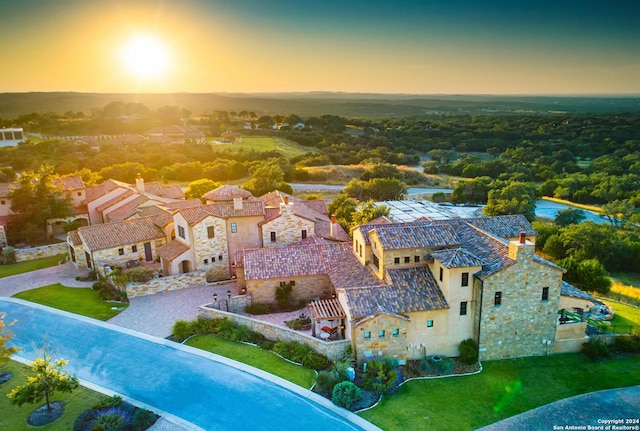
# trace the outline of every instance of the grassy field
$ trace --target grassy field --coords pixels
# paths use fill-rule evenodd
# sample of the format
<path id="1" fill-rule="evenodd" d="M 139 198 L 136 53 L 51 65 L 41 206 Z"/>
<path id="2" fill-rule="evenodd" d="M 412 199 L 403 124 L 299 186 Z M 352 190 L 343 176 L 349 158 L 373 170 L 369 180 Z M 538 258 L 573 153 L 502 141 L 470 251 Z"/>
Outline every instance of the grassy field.
<path id="1" fill-rule="evenodd" d="M 603 300 L 601 301 L 613 307 L 615 311 L 614 318 L 610 321 L 612 325 L 616 325 L 615 333 L 628 334 L 630 330 L 629 326 L 635 326 L 640 328 L 640 308 L 635 307 L 617 302 Z"/>
<path id="2" fill-rule="evenodd" d="M 0 386 L 0 430 L 23 431 L 38 429 L 44 431 L 65 431 L 72 430 L 75 420 L 84 410 L 88 409 L 105 397 L 101 394 L 81 387 L 69 394 L 54 394 L 52 401 L 62 400 L 65 404 L 64 412 L 61 418 L 45 426 L 34 427 L 27 424 L 27 417 L 31 412 L 44 403 L 36 405 L 25 404 L 20 407 L 10 404 L 10 400 L 5 396 L 14 388 L 26 382 L 26 377 L 30 371 L 28 367 L 17 362 L 9 361 L 1 366 L 0 370 L 14 372 L 13 378 Z"/>
<path id="3" fill-rule="evenodd" d="M 270 352 L 257 347 L 221 339 L 213 335 L 201 335 L 189 339 L 184 343 L 190 346 L 218 354 L 252 366 L 278 376 L 300 386 L 309 389 L 313 384 L 315 380 L 315 371 L 293 364 Z"/>
<path id="4" fill-rule="evenodd" d="M 405 383 L 395 395 L 384 397 L 379 406 L 359 414 L 386 431 L 430 429 L 439 430 L 472 430 L 552 402 L 561 399 L 593 391 L 640 384 L 640 360 L 639 356 L 614 357 L 594 363 L 581 354 L 567 354 L 547 357 L 537 357 L 485 362 L 483 371 L 478 375 L 441 379 L 419 380 Z"/>
<path id="5" fill-rule="evenodd" d="M 49 267 L 58 265 L 59 262 L 63 259 L 64 255 L 59 255 L 35 260 L 6 265 L 0 265 L 0 278 L 32 271 Z"/>
<path id="6" fill-rule="evenodd" d="M 222 138 L 212 138 L 209 142 L 214 143 L 213 148 L 216 149 L 228 149 L 235 150 L 239 149 L 248 150 L 254 150 L 259 152 L 272 151 L 279 151 L 284 157 L 290 157 L 304 153 L 311 152 L 316 152 L 315 148 L 309 147 L 304 147 L 292 141 L 283 138 L 275 137 L 264 137 L 244 136 L 241 143 L 231 144 L 215 144 L 216 141 L 221 141 Z"/>
<path id="7" fill-rule="evenodd" d="M 120 313 L 129 304 L 123 303 L 106 302 L 101 299 L 98 292 L 89 288 L 75 288 L 67 287 L 58 283 L 51 285 L 42 287 L 18 293 L 14 297 L 85 316 L 105 321 Z"/>

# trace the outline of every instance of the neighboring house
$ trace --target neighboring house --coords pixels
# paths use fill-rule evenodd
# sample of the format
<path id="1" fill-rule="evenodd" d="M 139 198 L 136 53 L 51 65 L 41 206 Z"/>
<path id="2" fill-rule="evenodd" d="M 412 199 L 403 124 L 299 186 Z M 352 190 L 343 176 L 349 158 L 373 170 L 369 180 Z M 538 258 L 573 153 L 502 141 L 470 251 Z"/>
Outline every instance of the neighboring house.
<path id="1" fill-rule="evenodd" d="M 0 147 L 15 146 L 22 142 L 26 140 L 25 137 L 23 128 L 0 128 Z"/>
<path id="2" fill-rule="evenodd" d="M 174 143 L 184 143 L 190 141 L 198 144 L 202 144 L 206 143 L 206 138 L 203 132 L 194 127 L 188 126 L 183 126 L 173 125 L 175 126 L 160 127 L 152 129 L 144 134 L 153 140 L 158 140 L 155 138 L 160 138 L 163 142 L 167 142 L 169 140 Z"/>
<path id="3" fill-rule="evenodd" d="M 242 143 L 242 141 L 243 135 L 239 133 L 230 131 L 226 131 L 221 135 L 222 139 L 223 142 L 228 143 Z"/>
<path id="4" fill-rule="evenodd" d="M 563 269 L 535 255 L 535 231 L 522 215 L 394 223 L 384 217 L 354 229 L 352 245 L 330 243 L 244 250 L 236 255 L 239 287 L 246 287 L 254 303 L 275 302 L 275 289 L 286 282 L 293 285 L 294 300 L 319 300 L 310 305 L 315 336 L 324 325 L 339 328 L 342 337 L 350 340 L 358 362 L 381 356 L 399 360 L 418 359 L 433 355 L 457 356 L 459 342 L 471 337 L 479 343 L 481 360 L 546 354 L 555 338 Z"/>
<path id="5" fill-rule="evenodd" d="M 67 177 L 56 180 L 55 185 L 60 188 L 61 192 L 69 201 L 74 215 L 63 219 L 51 219 L 47 221 L 47 234 L 50 236 L 64 233 L 64 225 L 70 222 L 78 221 L 82 224 L 88 224 L 89 220 L 85 203 L 86 195 L 86 189 L 81 177 L 73 176 L 75 177 Z M 10 196 L 11 190 L 19 187 L 19 183 L 16 182 L 12 183 L 0 183 L 0 225 L 4 226 L 5 231 L 10 229 L 12 218 L 16 215 L 11 209 L 11 200 Z"/>
<path id="6" fill-rule="evenodd" d="M 68 234 L 68 243 L 72 260 L 78 265 L 86 265 L 88 269 L 98 270 L 98 267 L 126 267 L 144 262 L 153 262 L 157 255 L 157 250 L 167 242 L 164 230 L 156 224 L 154 216 L 116 222 L 83 227 Z"/>
<path id="7" fill-rule="evenodd" d="M 349 237 L 339 225 L 329 219 L 324 201 L 305 201 L 278 191 L 256 198 L 248 191 L 232 186 L 226 185 L 202 195 L 207 205 L 179 210 L 174 214 L 175 239 L 159 252 L 163 267 L 163 273 L 168 275 L 199 270 L 206 270 L 209 279 L 233 278 L 236 274 L 233 257 L 239 251 L 251 248 L 274 247 L 282 247 L 295 244 L 306 239 L 313 239 L 319 241 L 349 241 Z"/>

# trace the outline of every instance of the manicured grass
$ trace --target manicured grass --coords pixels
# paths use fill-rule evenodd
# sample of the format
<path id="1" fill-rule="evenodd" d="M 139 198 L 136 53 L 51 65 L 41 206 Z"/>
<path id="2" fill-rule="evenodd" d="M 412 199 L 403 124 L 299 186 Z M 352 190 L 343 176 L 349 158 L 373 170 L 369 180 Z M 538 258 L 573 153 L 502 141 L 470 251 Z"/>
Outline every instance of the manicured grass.
<path id="1" fill-rule="evenodd" d="M 427 429 L 442 430 L 472 430 L 558 400 L 576 395 L 594 391 L 640 384 L 640 357 L 636 355 L 609 358 L 594 363 L 581 354 L 565 354 L 550 356 L 483 362 L 484 369 L 479 375 L 412 381 L 404 384 L 397 393 L 389 397 L 385 396 L 380 404 L 371 410 L 359 414 L 386 431 Z"/>
<path id="2" fill-rule="evenodd" d="M 49 267 L 56 266 L 63 259 L 64 255 L 57 255 L 59 256 L 54 256 L 30 261 L 22 262 L 9 265 L 0 265 L 0 278 L 6 277 L 32 271 Z"/>
<path id="3" fill-rule="evenodd" d="M 13 389 L 18 386 L 26 383 L 26 377 L 30 371 L 29 367 L 11 360 L 0 366 L 0 371 L 9 371 L 14 373 L 14 377 L 0 386 L 0 429 L 5 430 L 18 431 L 22 430 L 65 431 L 72 430 L 75 420 L 84 410 L 89 409 L 106 396 L 83 387 L 79 387 L 71 393 L 57 393 L 52 397 L 52 401 L 62 400 L 65 404 L 63 416 L 49 425 L 38 427 L 32 427 L 27 424 L 27 418 L 30 413 L 45 402 L 37 405 L 25 404 L 20 407 L 11 404 L 6 395 Z"/>
<path id="4" fill-rule="evenodd" d="M 98 292 L 89 288 L 75 288 L 67 287 L 59 283 L 42 287 L 18 293 L 12 296 L 14 297 L 85 316 L 105 321 L 118 314 L 129 305 L 125 303 L 106 302 L 101 299 Z M 122 308 L 114 311 L 112 307 Z"/>
<path id="5" fill-rule="evenodd" d="M 603 300 L 601 301 L 613 307 L 615 311 L 614 317 L 611 321 L 611 325 L 623 325 L 614 329 L 616 333 L 628 334 L 630 329 L 627 325 L 639 327 L 640 329 L 640 308 L 633 307 L 622 303 Z"/>
<path id="6" fill-rule="evenodd" d="M 258 347 L 221 339 L 213 335 L 199 335 L 191 338 L 184 343 L 187 345 L 221 355 L 226 357 L 252 366 L 280 377 L 305 388 L 311 388 L 315 379 L 315 375 L 314 371 L 289 362 L 271 352 L 262 349 Z"/>
<path id="7" fill-rule="evenodd" d="M 315 152 L 316 150 L 311 147 L 304 147 L 292 141 L 286 139 L 273 137 L 266 137 L 244 136 L 241 143 L 231 144 L 215 144 L 212 149 L 228 149 L 235 150 L 239 149 L 248 150 L 252 150 L 260 152 L 271 151 L 279 151 L 284 157 L 289 157 L 308 152 Z M 211 142 L 222 139 L 218 138 L 211 141 Z"/>

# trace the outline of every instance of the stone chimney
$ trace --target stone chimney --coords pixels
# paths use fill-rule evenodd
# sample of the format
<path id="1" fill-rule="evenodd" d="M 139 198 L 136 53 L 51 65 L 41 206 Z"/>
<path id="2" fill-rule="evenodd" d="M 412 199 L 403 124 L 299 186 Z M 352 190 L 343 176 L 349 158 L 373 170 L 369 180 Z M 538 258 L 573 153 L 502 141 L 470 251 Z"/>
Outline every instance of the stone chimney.
<path id="1" fill-rule="evenodd" d="M 137 190 L 141 193 L 144 193 L 145 191 L 144 179 L 140 176 L 142 175 L 138 173 L 137 175 L 136 182 L 136 186 Z"/>
<path id="2" fill-rule="evenodd" d="M 535 254 L 535 244 L 527 240 L 525 232 L 521 232 L 517 241 L 510 241 L 509 246 L 508 253 L 508 257 L 513 260 L 517 261 L 527 259 L 532 259 Z"/>
<path id="3" fill-rule="evenodd" d="M 240 197 L 234 197 L 233 200 L 234 211 L 242 211 L 243 209 L 243 199 Z"/>
<path id="4" fill-rule="evenodd" d="M 287 205 L 289 204 L 289 198 L 288 196 L 284 196 L 284 204 Z"/>
<path id="5" fill-rule="evenodd" d="M 330 237 L 332 238 L 336 238 L 337 232 L 337 224 L 336 215 L 332 215 L 331 217 L 330 230 Z"/>

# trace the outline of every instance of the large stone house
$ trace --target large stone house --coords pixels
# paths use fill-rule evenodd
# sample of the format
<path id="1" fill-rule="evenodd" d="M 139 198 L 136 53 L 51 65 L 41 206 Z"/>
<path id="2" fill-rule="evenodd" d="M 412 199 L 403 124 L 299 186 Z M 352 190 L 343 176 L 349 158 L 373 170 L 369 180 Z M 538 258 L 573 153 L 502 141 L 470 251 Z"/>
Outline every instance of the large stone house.
<path id="1" fill-rule="evenodd" d="M 320 200 L 306 201 L 278 191 L 256 198 L 247 191 L 233 186 L 224 186 L 203 195 L 207 203 L 202 206 L 178 210 L 173 216 L 173 222 L 175 233 L 173 240 L 159 251 L 162 265 L 163 274 L 169 275 L 199 270 L 206 270 L 208 280 L 231 278 L 237 276 L 233 256 L 241 250 L 268 247 L 285 247 L 305 240 L 345 242 L 350 240 L 346 232 L 328 217 L 326 203 Z"/>
<path id="2" fill-rule="evenodd" d="M 323 325 L 337 327 L 344 338 L 350 340 L 358 361 L 381 356 L 399 360 L 418 359 L 435 354 L 456 356 L 459 343 L 468 338 L 476 340 L 480 347 L 480 360 L 548 354 L 555 338 L 563 269 L 535 254 L 535 231 L 523 216 L 490 217 L 397 223 L 381 218 L 353 230 L 353 244 L 318 244 L 244 250 L 236 255 L 239 287 L 245 287 L 253 302 L 274 302 L 276 288 L 286 283 L 292 285 L 295 299 L 310 301 L 315 336 Z"/>

